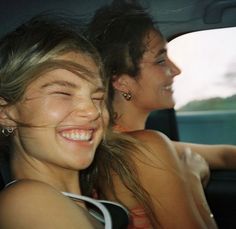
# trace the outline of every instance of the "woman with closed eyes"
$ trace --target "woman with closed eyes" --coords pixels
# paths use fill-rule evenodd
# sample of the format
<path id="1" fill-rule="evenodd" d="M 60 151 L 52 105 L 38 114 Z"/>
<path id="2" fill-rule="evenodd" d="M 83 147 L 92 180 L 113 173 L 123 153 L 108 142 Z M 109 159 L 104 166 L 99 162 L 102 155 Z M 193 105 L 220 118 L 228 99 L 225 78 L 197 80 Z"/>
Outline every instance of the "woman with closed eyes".
<path id="1" fill-rule="evenodd" d="M 5 153 L 9 158 L 11 180 L 0 193 L 0 229 L 27 228 L 59 228 L 64 229 L 87 228 L 125 228 L 128 221 L 127 209 L 118 204 L 98 201 L 82 195 L 82 188 L 89 184 L 80 182 L 81 173 L 92 164 L 96 150 L 99 154 L 98 146 L 102 143 L 109 116 L 105 104 L 105 90 L 103 82 L 102 67 L 99 57 L 94 47 L 68 23 L 56 16 L 56 20 L 50 17 L 41 15 L 34 18 L 3 37 L 0 41 L 0 113 L 1 143 L 0 148 L 1 154 Z M 105 205 L 111 206 L 123 215 L 124 221 L 119 223 L 112 221 L 112 216 Z"/>

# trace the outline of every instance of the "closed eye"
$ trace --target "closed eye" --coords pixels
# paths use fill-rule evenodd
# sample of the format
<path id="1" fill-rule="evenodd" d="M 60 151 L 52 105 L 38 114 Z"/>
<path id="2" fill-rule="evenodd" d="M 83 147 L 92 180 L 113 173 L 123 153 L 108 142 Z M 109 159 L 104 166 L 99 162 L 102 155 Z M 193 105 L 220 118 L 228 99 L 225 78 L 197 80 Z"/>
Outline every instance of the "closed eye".
<path id="1" fill-rule="evenodd" d="M 62 91 L 56 91 L 49 93 L 51 94 L 55 94 L 60 95 L 71 96 L 71 93 Z"/>
<path id="2" fill-rule="evenodd" d="M 92 100 L 100 101 L 104 101 L 104 96 L 100 96 L 102 97 L 92 97 Z"/>
<path id="3" fill-rule="evenodd" d="M 95 102 L 93 103 L 97 105 L 96 106 L 102 107 L 104 105 L 105 99 L 105 94 L 103 93 L 101 94 L 100 92 L 98 95 L 94 95 L 90 98 Z"/>

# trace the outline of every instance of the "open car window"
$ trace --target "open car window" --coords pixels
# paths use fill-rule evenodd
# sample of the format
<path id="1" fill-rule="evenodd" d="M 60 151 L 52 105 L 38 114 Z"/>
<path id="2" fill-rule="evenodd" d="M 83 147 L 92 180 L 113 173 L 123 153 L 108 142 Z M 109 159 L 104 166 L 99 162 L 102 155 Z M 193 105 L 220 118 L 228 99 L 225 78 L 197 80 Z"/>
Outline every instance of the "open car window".
<path id="1" fill-rule="evenodd" d="M 172 40 L 168 43 L 168 49 L 170 58 L 179 66 L 182 71 L 180 75 L 175 78 L 174 88 L 175 92 L 174 94 L 176 102 L 175 110 L 176 109 L 180 141 L 192 141 L 202 143 L 225 143 L 236 144 L 236 53 L 236 48 L 235 44 L 236 36 L 236 26 L 229 28 L 208 30 L 186 34 L 178 37 Z"/>

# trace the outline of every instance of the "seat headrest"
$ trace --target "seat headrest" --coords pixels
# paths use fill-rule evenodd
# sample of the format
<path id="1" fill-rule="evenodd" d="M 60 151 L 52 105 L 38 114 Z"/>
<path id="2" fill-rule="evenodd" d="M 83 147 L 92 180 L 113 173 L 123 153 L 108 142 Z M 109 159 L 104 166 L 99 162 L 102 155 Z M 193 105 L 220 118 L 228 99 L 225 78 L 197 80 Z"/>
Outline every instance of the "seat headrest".
<path id="1" fill-rule="evenodd" d="M 5 155 L 4 158 L 1 158 L 0 171 L 0 190 L 8 183 L 11 181 L 10 169 L 9 164 L 9 156 L 7 155 Z"/>
<path id="2" fill-rule="evenodd" d="M 0 171 L 0 190 L 2 190 L 5 184 L 2 174 L 1 169 Z"/>

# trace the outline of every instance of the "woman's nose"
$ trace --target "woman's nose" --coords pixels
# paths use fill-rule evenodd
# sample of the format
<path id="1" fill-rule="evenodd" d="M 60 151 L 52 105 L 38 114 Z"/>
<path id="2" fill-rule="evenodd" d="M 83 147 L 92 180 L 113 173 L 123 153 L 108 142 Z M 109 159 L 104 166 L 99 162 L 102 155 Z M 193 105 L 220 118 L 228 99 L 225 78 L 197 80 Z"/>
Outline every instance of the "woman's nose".
<path id="1" fill-rule="evenodd" d="M 180 68 L 173 62 L 170 60 L 170 64 L 172 75 L 172 77 L 174 77 L 180 74 L 181 72 Z"/>
<path id="2" fill-rule="evenodd" d="M 89 119 L 87 120 L 92 121 L 98 119 L 101 115 L 101 108 L 96 105 L 92 100 L 88 99 L 88 100 L 81 102 L 76 106 L 76 115 L 77 115 L 84 118 Z"/>

